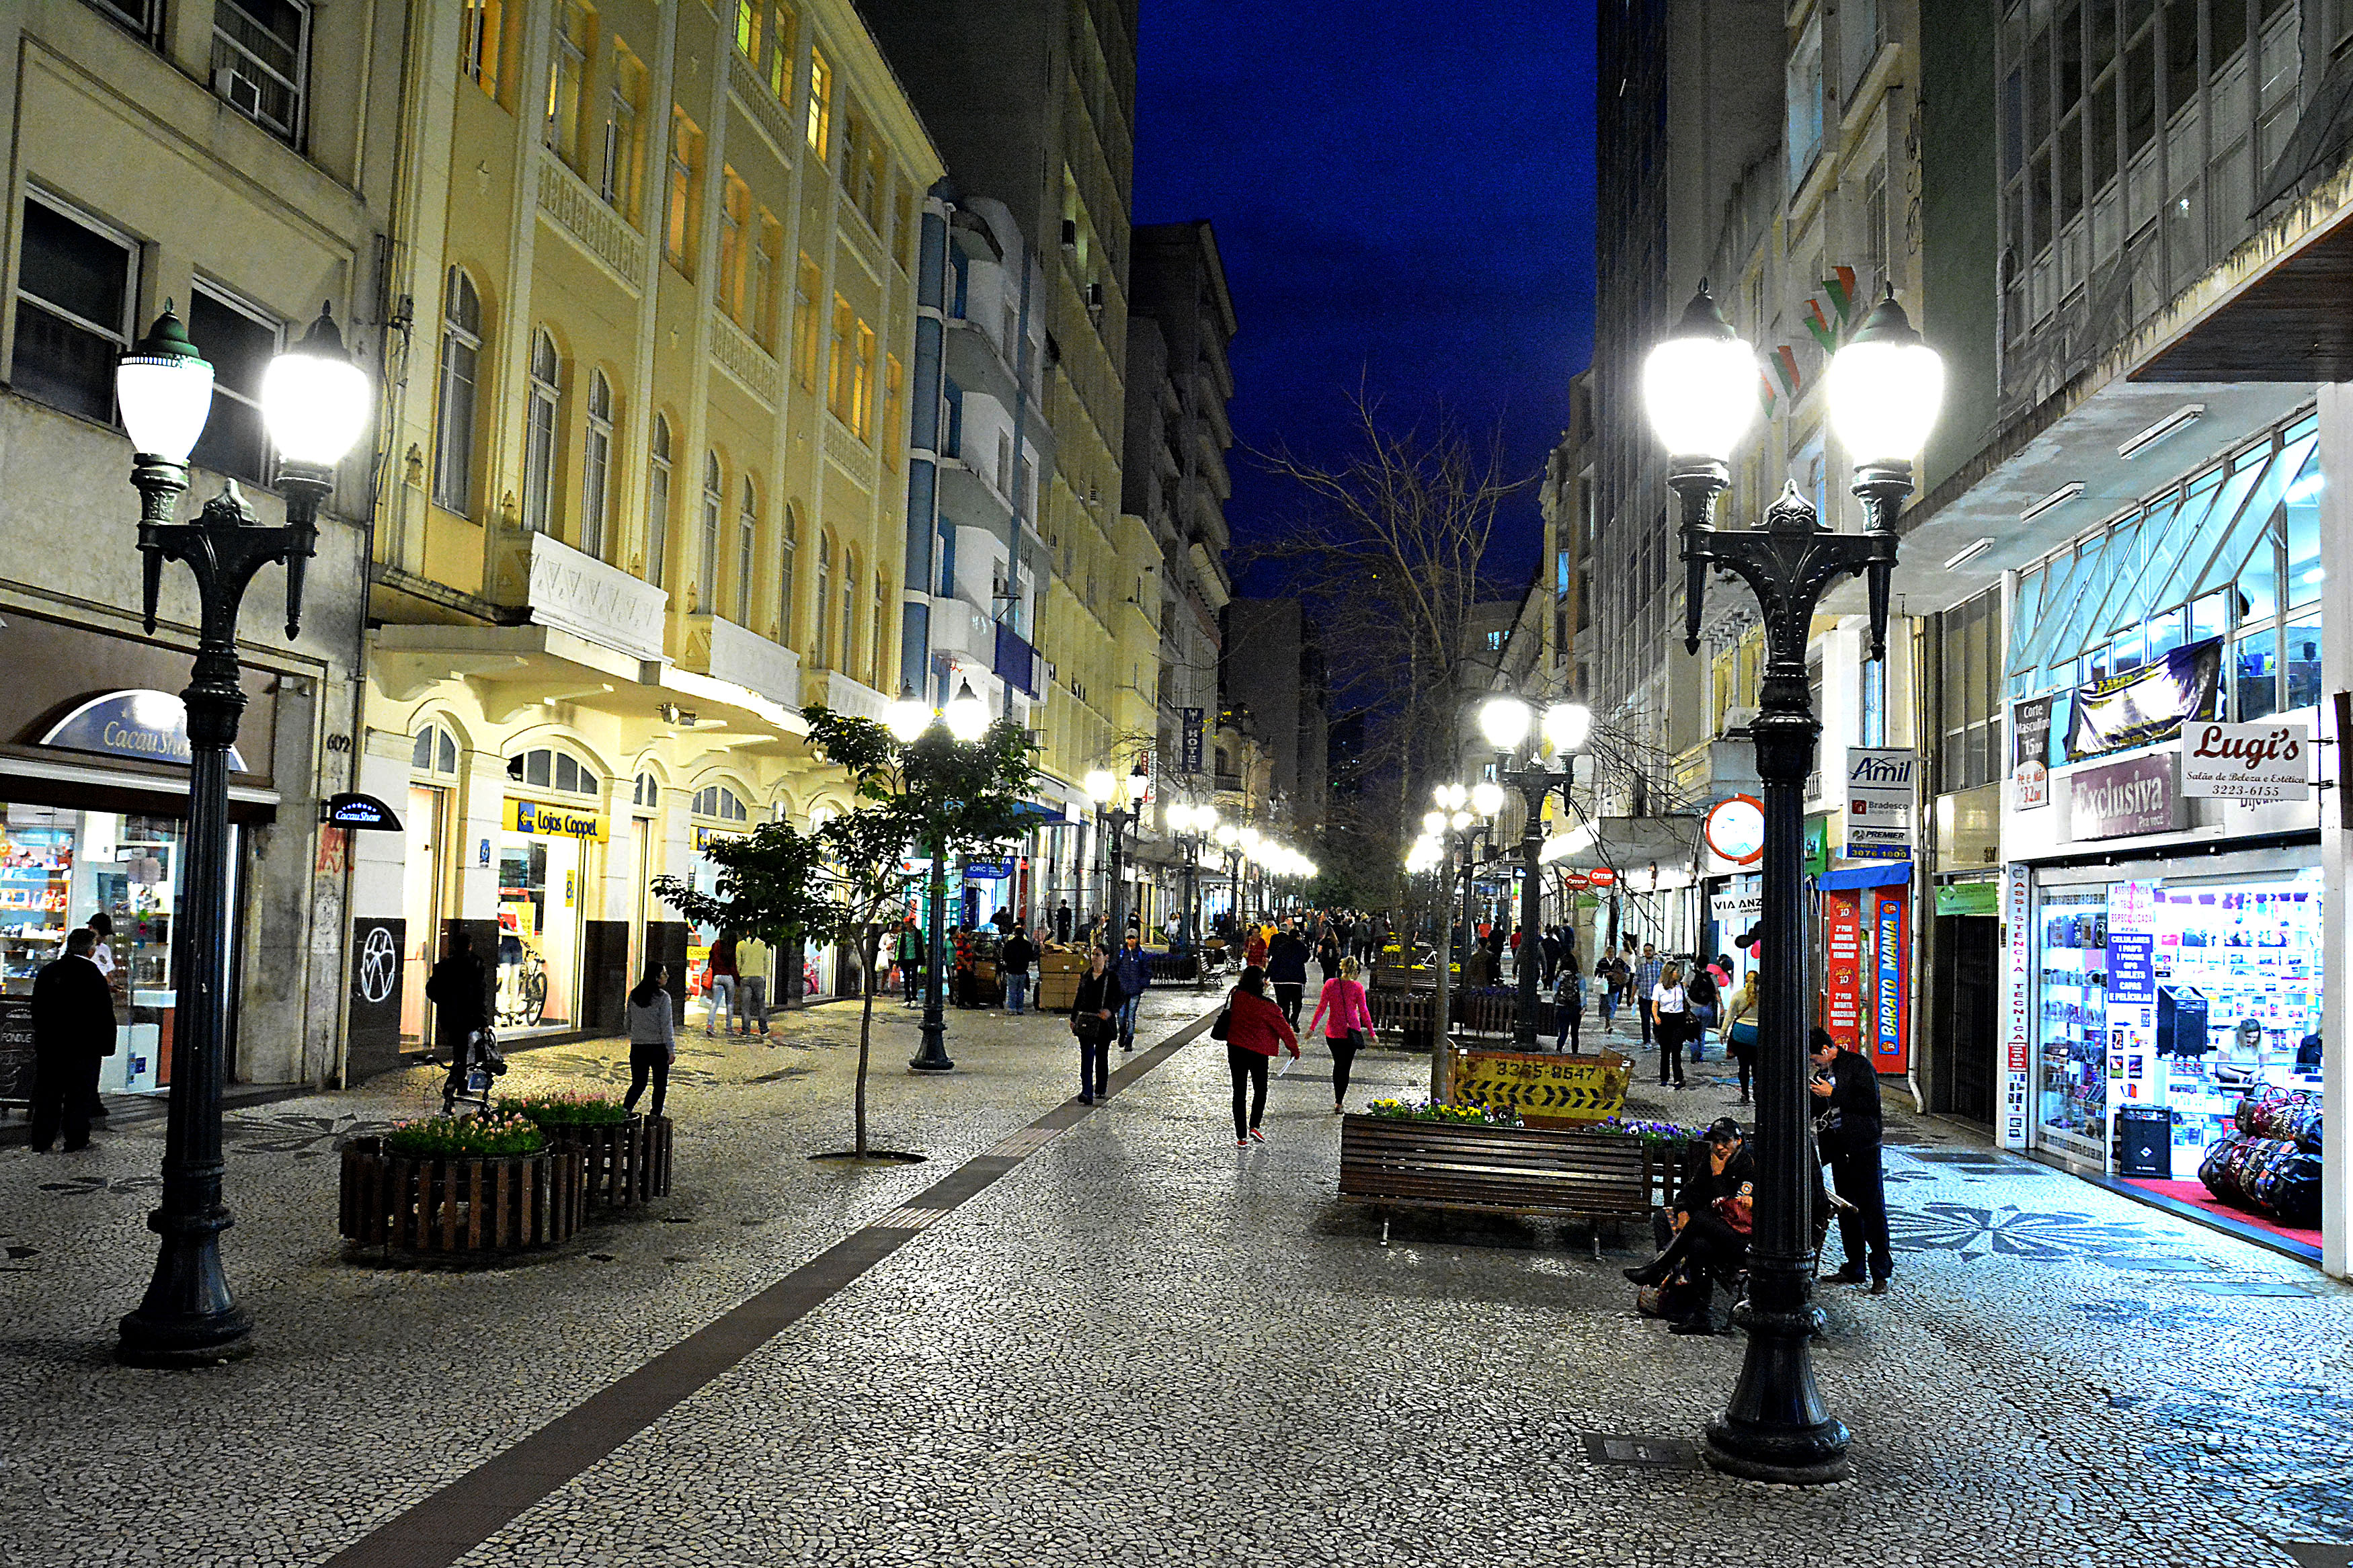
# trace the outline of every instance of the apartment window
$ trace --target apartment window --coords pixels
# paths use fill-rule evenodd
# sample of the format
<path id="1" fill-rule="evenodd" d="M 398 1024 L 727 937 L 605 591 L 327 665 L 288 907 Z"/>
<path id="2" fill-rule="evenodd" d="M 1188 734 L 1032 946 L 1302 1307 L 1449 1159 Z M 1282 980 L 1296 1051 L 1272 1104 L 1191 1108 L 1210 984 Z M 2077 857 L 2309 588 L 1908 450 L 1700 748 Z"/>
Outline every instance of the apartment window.
<path id="1" fill-rule="evenodd" d="M 884 364 L 883 436 L 887 458 L 895 466 L 901 456 L 905 422 L 903 386 L 903 368 L 896 355 L 886 355 Z"/>
<path id="2" fill-rule="evenodd" d="M 593 372 L 587 400 L 584 443 L 581 546 L 584 552 L 602 561 L 606 553 L 611 475 L 611 450 L 614 433 L 613 395 L 606 374 L 600 370 Z"/>
<path id="3" fill-rule="evenodd" d="M 670 529 L 673 464 L 671 433 L 666 416 L 657 414 L 653 422 L 649 448 L 649 468 L 647 519 L 646 579 L 656 586 L 665 586 L 667 539 Z"/>
<path id="4" fill-rule="evenodd" d="M 580 163 L 580 130 L 584 92 L 591 38 L 589 15 L 583 5 L 569 2 L 562 6 L 553 45 L 543 135 L 543 142 L 568 165 L 577 170 Z"/>
<path id="5" fill-rule="evenodd" d="M 554 521 L 556 502 L 556 435 L 559 411 L 560 362 L 552 335 L 543 327 L 534 333 L 528 378 L 522 526 L 528 531 L 546 531 Z"/>
<path id="6" fill-rule="evenodd" d="M 845 674 L 853 674 L 858 665 L 856 590 L 860 574 L 858 559 L 853 552 L 845 548 L 843 554 L 843 571 L 839 587 L 839 662 L 838 668 Z"/>
<path id="7" fill-rule="evenodd" d="M 214 395 L 206 425 L 190 457 L 192 462 L 216 471 L 266 484 L 270 474 L 270 447 L 259 403 L 261 381 L 280 343 L 280 325 L 263 313 L 201 286 L 192 291 L 187 323 L 189 334 L 215 370 Z"/>
<path id="8" fill-rule="evenodd" d="M 806 253 L 799 256 L 795 300 L 795 372 L 804 389 L 816 390 L 818 363 L 818 301 L 823 289 L 820 272 Z"/>
<path id="9" fill-rule="evenodd" d="M 739 324 L 746 324 L 749 315 L 746 300 L 748 272 L 744 252 L 744 237 L 750 206 L 749 188 L 730 166 L 723 169 L 723 191 L 717 286 L 717 299 L 723 312 Z"/>
<path id="10" fill-rule="evenodd" d="M 720 537 L 723 502 L 721 465 L 715 452 L 707 452 L 702 489 L 700 552 L 694 608 L 708 613 L 716 612 Z"/>
<path id="11" fill-rule="evenodd" d="M 831 103 L 832 70 L 821 49 L 811 50 L 810 90 L 806 132 L 807 144 L 821 163 L 828 162 L 831 149 L 832 110 Z"/>
<path id="12" fill-rule="evenodd" d="M 598 189 L 605 201 L 634 224 L 637 211 L 639 107 L 643 100 L 645 73 L 643 66 L 617 43 L 614 51 L 613 83 L 608 93 Z"/>
<path id="13" fill-rule="evenodd" d="M 1836 13 L 1841 39 L 1842 102 L 1851 99 L 1878 53 L 1883 38 L 1880 0 L 1842 0 Z"/>
<path id="14" fill-rule="evenodd" d="M 233 108 L 288 142 L 299 142 L 306 73 L 310 8 L 299 0 L 216 0 L 211 59 L 214 91 Z"/>
<path id="15" fill-rule="evenodd" d="M 944 414 L 940 452 L 943 457 L 960 458 L 963 420 L 963 391 L 952 379 L 943 377 L 943 405 Z"/>
<path id="16" fill-rule="evenodd" d="M 830 638 L 828 635 L 833 573 L 833 546 L 830 533 L 820 531 L 819 552 L 815 618 L 815 644 L 811 650 L 814 664 L 820 668 L 832 668 Z"/>
<path id="17" fill-rule="evenodd" d="M 776 288 L 784 240 L 782 225 L 763 208 L 760 214 L 757 242 L 749 252 L 750 279 L 746 326 L 763 347 L 774 352 L 776 345 Z"/>
<path id="18" fill-rule="evenodd" d="M 665 251 L 670 260 L 682 271 L 691 271 L 692 229 L 699 204 L 697 198 L 702 154 L 702 139 L 698 129 L 679 110 L 673 110 L 668 163 L 669 174 L 665 224 Z"/>
<path id="19" fill-rule="evenodd" d="M 997 434 L 997 444 L 995 471 L 996 489 L 1004 496 L 1010 498 L 1012 488 L 1012 445 L 1009 434 L 1001 430 Z"/>
<path id="20" fill-rule="evenodd" d="M 1819 153 L 1824 131 L 1824 86 L 1819 19 L 1810 25 L 1787 66 L 1787 145 L 1788 157 L 1788 183 L 1792 193 L 1802 184 Z"/>
<path id="21" fill-rule="evenodd" d="M 882 660 L 887 641 L 886 633 L 887 595 L 883 575 L 878 568 L 872 582 L 871 618 L 868 647 L 869 685 L 878 690 L 884 689 L 882 676 Z"/>
<path id="22" fill-rule="evenodd" d="M 874 436 L 873 386 L 877 347 L 876 334 L 862 319 L 855 323 L 855 353 L 849 423 L 859 437 L 871 445 Z"/>
<path id="23" fill-rule="evenodd" d="M 846 424 L 852 423 L 850 394 L 855 375 L 849 361 L 851 340 L 856 325 L 854 311 L 845 298 L 835 295 L 828 372 L 828 405 L 830 411 Z"/>
<path id="24" fill-rule="evenodd" d="M 790 5 L 779 4 L 776 6 L 773 30 L 773 47 L 769 57 L 766 75 L 771 92 L 779 102 L 790 106 L 797 37 L 797 18 Z"/>
<path id="25" fill-rule="evenodd" d="M 788 647 L 793 645 L 795 620 L 795 594 L 798 522 L 797 508 L 787 505 L 785 514 L 780 568 L 779 611 L 776 637 L 777 641 Z"/>
<path id="26" fill-rule="evenodd" d="M 751 599 L 756 563 L 757 511 L 755 485 L 747 475 L 742 482 L 739 513 L 738 552 L 734 619 L 738 624 L 748 627 L 751 623 Z"/>
<path id="27" fill-rule="evenodd" d="M 14 359 L 11 373 L 16 390 L 42 402 L 100 422 L 112 421 L 115 363 L 132 340 L 130 313 L 135 294 L 137 249 L 130 240 L 29 195 L 24 205 Z"/>
<path id="28" fill-rule="evenodd" d="M 461 22 L 461 72 L 495 100 L 499 95 L 504 26 L 504 0 L 465 0 Z"/>
<path id="29" fill-rule="evenodd" d="M 735 0 L 734 8 L 733 39 L 736 49 L 746 59 L 756 63 L 761 59 L 764 33 L 763 23 L 765 0 Z"/>
<path id="30" fill-rule="evenodd" d="M 1936 698 L 1942 742 L 1938 756 L 1938 790 L 1945 794 L 1993 783 L 2002 773 L 2001 741 L 2002 684 L 1999 592 L 1990 590 L 1940 615 L 1940 681 Z"/>
<path id="31" fill-rule="evenodd" d="M 464 269 L 452 267 L 447 275 L 441 353 L 437 392 L 437 425 L 433 500 L 446 509 L 463 513 L 470 509 L 479 362 L 482 345 L 482 316 L 478 291 Z"/>
<path id="32" fill-rule="evenodd" d="M 920 226 L 916 219 L 913 188 L 904 179 L 894 180 L 894 252 L 902 268 L 912 275 L 917 270 Z"/>
<path id="33" fill-rule="evenodd" d="M 1862 231 L 1859 255 L 1864 268 L 1862 280 L 1866 294 L 1889 283 L 1888 259 L 1890 253 L 1888 231 L 1889 218 L 1884 165 L 1874 167 L 1867 180 L 1862 203 Z"/>
<path id="34" fill-rule="evenodd" d="M 129 30 L 143 42 L 153 43 L 160 37 L 162 24 L 162 0 L 85 0 L 89 5 Z"/>

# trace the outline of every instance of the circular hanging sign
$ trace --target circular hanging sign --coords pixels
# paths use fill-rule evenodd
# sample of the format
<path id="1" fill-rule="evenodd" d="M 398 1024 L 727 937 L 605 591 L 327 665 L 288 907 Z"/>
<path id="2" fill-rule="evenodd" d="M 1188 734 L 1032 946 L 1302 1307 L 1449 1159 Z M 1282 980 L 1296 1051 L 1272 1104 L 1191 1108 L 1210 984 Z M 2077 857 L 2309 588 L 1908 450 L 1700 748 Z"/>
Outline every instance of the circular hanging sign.
<path id="1" fill-rule="evenodd" d="M 1589 884 L 1598 888 L 1612 886 L 1618 881 L 1618 874 L 1614 869 L 1607 867 L 1598 867 L 1587 873 Z"/>
<path id="2" fill-rule="evenodd" d="M 1572 870 L 1561 873 L 1559 879 L 1565 889 L 1575 890 L 1583 890 L 1592 886 L 1592 879 L 1584 872 Z"/>
<path id="3" fill-rule="evenodd" d="M 1741 794 L 1722 801 L 1709 811 L 1704 822 L 1704 837 L 1710 850 L 1721 858 L 1741 865 L 1752 864 L 1762 858 L 1764 838 L 1764 817 L 1761 802 L 1752 796 Z"/>

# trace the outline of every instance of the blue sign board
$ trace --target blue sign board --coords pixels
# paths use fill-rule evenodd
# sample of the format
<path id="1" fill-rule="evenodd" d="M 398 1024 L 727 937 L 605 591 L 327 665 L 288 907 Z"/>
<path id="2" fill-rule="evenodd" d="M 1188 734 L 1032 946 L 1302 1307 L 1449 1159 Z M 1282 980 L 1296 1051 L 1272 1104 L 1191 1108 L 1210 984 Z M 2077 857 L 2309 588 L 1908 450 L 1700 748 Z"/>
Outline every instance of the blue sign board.
<path id="1" fill-rule="evenodd" d="M 985 861 L 967 861 L 962 874 L 966 879 L 984 880 L 1001 879 L 1012 876 L 1014 864 L 1008 860 Z"/>
<path id="2" fill-rule="evenodd" d="M 2108 982 L 2105 999 L 2112 1005 L 2154 1005 L 2157 1000 L 2153 966 L 2153 935 L 2148 932 L 2121 932 L 2111 930 L 2108 941 Z"/>

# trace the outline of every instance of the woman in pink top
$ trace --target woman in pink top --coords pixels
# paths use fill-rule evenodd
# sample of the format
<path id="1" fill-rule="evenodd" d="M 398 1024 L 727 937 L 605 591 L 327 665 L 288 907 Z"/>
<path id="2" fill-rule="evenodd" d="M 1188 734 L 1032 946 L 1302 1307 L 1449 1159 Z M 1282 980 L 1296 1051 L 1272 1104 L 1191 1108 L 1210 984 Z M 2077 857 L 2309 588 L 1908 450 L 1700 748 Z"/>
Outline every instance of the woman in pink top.
<path id="1" fill-rule="evenodd" d="M 1335 1114 L 1342 1113 L 1352 1064 L 1358 1047 L 1372 1041 L 1375 1032 L 1363 985 L 1356 979 L 1360 968 L 1355 958 L 1341 959 L 1338 974 L 1325 981 L 1307 1031 L 1312 1034 L 1318 1021 L 1324 1021 L 1325 1039 L 1334 1058 Z"/>

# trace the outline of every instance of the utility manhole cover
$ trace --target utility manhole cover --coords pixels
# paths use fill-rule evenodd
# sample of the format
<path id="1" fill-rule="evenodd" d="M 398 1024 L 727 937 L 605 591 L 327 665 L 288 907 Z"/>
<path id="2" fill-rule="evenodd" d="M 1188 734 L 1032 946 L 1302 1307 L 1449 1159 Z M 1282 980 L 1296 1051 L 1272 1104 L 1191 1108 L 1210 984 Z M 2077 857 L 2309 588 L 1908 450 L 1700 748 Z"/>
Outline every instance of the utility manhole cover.
<path id="1" fill-rule="evenodd" d="M 2316 1293 L 2309 1288 L 2288 1280 L 2184 1280 L 2186 1288 L 2210 1295 L 2231 1297 L 2309 1298 Z"/>
<path id="2" fill-rule="evenodd" d="M 1598 1463 L 1638 1467 L 1697 1468 L 1700 1463 L 1696 1445 L 1687 1439 L 1617 1436 L 1589 1433 L 1582 1435 L 1588 1458 Z"/>
<path id="3" fill-rule="evenodd" d="M 2215 1266 L 2201 1259 L 2160 1257 L 2137 1259 L 2108 1258 L 2110 1266 L 2124 1271 L 2183 1274 L 2211 1274 L 2215 1272 Z"/>

